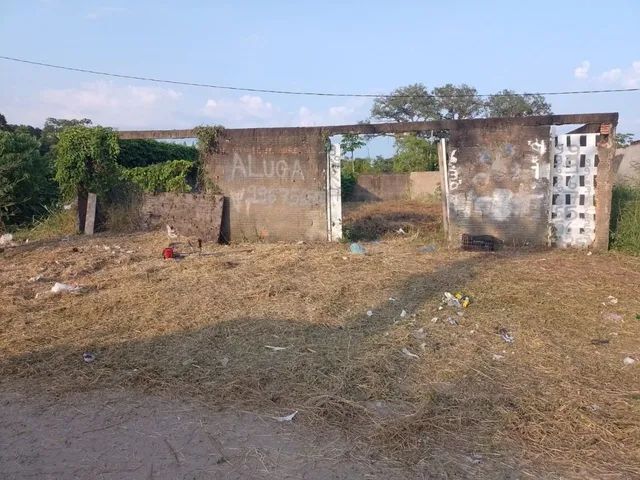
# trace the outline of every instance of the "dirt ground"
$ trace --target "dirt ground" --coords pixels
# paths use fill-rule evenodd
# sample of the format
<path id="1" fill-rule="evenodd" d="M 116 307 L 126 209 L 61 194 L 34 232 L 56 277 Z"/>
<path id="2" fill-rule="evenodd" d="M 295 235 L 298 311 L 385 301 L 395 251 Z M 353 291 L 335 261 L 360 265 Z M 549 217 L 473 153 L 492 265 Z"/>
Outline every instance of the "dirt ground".
<path id="1" fill-rule="evenodd" d="M 180 238 L 183 259 L 164 261 L 160 253 L 169 241 L 163 233 L 75 237 L 8 248 L 0 256 L 0 449 L 0 468 L 18 478 L 120 478 L 640 478 L 640 258 L 621 255 L 539 249 L 478 253 L 448 250 L 434 240 L 440 226 L 436 211 L 427 206 L 402 227 L 404 234 L 380 224 L 397 217 L 397 205 L 350 209 L 344 217 L 366 229 L 365 255 L 350 254 L 349 244 L 284 244 L 206 245 L 202 252 Z M 461 309 L 440 305 L 445 291 L 469 294 L 472 304 Z M 80 293 L 52 294 L 54 281 L 79 285 Z M 292 423 L 279 423 L 272 418 L 299 411 Z M 93 363 L 82 360 L 85 351 L 95 355 Z"/>
<path id="2" fill-rule="evenodd" d="M 155 396 L 144 396 L 128 390 L 110 390 L 56 397 L 45 395 L 32 396 L 16 392 L 1 392 L 0 397 L 0 460 L 3 480 L 34 478 L 45 480 L 80 479 L 283 479 L 307 479 L 311 480 L 383 478 L 394 479 L 407 478 L 401 468 L 352 457 L 352 450 L 339 431 L 319 432 L 293 422 L 284 424 L 260 414 L 229 410 L 215 411 L 187 402 Z"/>

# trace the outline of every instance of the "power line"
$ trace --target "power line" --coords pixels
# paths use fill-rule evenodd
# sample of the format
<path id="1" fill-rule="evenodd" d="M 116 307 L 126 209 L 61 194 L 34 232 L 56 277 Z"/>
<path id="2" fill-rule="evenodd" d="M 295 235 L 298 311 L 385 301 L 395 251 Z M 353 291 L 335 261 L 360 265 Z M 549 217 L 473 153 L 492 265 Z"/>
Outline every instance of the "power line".
<path id="1" fill-rule="evenodd" d="M 75 72 L 87 73 L 95 75 L 167 84 L 225 90 L 259 93 L 279 94 L 284 95 L 338 97 L 393 98 L 412 98 L 412 95 L 375 94 L 353 93 L 314 92 L 306 91 L 294 91 L 270 89 L 253 88 L 180 81 L 113 73 L 73 67 L 64 66 L 0 55 L 0 59 L 10 61 Z M 621 89 L 582 90 L 547 92 L 527 92 L 515 95 L 531 96 L 533 95 L 552 96 L 612 93 L 634 92 L 640 91 L 640 87 Z M 429 96 L 440 98 L 490 97 L 514 96 L 510 93 L 482 94 L 473 94 L 440 95 L 429 94 Z"/>

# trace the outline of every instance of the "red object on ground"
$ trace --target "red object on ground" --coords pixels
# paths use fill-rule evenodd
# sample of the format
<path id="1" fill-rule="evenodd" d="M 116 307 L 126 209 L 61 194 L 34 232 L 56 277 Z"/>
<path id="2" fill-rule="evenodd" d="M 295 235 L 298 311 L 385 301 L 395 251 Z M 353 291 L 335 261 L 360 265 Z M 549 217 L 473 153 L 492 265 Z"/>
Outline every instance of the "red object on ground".
<path id="1" fill-rule="evenodd" d="M 166 259 L 164 260 L 173 258 L 174 254 L 174 252 L 173 248 L 169 247 L 163 249 L 163 258 Z"/>

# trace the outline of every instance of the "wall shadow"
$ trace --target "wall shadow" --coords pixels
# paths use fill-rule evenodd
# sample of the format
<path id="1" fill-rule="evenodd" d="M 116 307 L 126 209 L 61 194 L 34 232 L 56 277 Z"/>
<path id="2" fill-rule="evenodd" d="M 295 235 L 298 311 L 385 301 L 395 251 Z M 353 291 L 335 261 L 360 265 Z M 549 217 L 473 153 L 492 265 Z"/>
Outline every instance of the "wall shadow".
<path id="1" fill-rule="evenodd" d="M 428 378 L 420 379 L 414 362 L 401 354 L 397 339 L 389 335 L 401 308 L 412 314 L 426 304 L 438 305 L 443 292 L 462 288 L 475 277 L 478 270 L 489 266 L 487 255 L 479 254 L 446 265 L 432 272 L 413 276 L 397 286 L 396 303 L 383 297 L 369 318 L 364 311 L 354 314 L 343 324 L 315 324 L 271 318 L 241 318 L 209 325 L 200 329 L 176 332 L 147 339 L 108 344 L 99 341 L 82 346 L 82 350 L 96 353 L 97 361 L 83 365 L 77 345 L 66 345 L 9 358 L 0 362 L 0 372 L 5 380 L 19 379 L 36 388 L 43 387 L 61 391 L 127 387 L 149 392 L 162 392 L 183 398 L 199 398 L 212 405 L 259 408 L 269 411 L 296 409 L 306 413 L 307 418 L 319 418 L 379 447 L 389 448 L 393 456 L 417 466 L 421 458 L 434 458 L 447 447 L 471 455 L 471 446 L 493 435 L 486 425 L 500 426 L 494 420 L 499 408 L 509 408 L 502 400 L 502 393 L 496 391 L 492 401 L 487 400 L 481 378 L 472 371 L 455 377 L 444 394 L 426 386 L 410 390 L 407 385 L 428 385 Z M 406 405 L 413 419 L 376 417 L 367 407 L 369 401 L 399 402 Z M 438 425 L 445 412 L 453 412 L 466 433 L 447 434 L 452 425 Z M 466 476 L 465 469 L 451 462 L 446 472 Z M 442 348 L 426 338 L 425 355 Z M 267 346 L 284 347 L 282 351 L 273 351 Z M 496 461 L 505 461 L 501 455 L 495 454 Z M 419 353 L 416 342 L 409 347 Z"/>

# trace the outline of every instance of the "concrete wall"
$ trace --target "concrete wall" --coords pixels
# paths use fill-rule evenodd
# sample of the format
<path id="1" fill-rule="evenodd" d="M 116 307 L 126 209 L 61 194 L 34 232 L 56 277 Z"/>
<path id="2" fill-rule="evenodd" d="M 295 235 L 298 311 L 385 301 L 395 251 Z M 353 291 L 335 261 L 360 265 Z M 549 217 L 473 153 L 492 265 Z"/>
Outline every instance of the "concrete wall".
<path id="1" fill-rule="evenodd" d="M 409 198 L 409 191 L 410 183 L 409 174 L 362 174 L 358 176 L 357 181 L 350 198 L 351 201 L 371 201 L 392 200 L 405 199 Z"/>
<path id="2" fill-rule="evenodd" d="M 204 194 L 192 194 L 161 193 L 157 194 L 144 194 L 141 199 L 140 208 L 140 220 L 144 229 L 165 229 L 167 224 L 173 226 L 179 235 L 199 238 L 206 241 L 218 241 L 219 237 L 222 215 L 223 197 Z"/>
<path id="3" fill-rule="evenodd" d="M 614 161 L 614 168 L 617 172 L 615 178 L 615 184 L 640 184 L 640 142 L 637 142 L 625 148 L 617 149 Z"/>
<path id="4" fill-rule="evenodd" d="M 410 190 L 410 199 L 423 199 L 438 193 L 441 181 L 441 173 L 438 171 L 434 172 L 412 172 L 409 174 L 410 182 L 409 190 Z"/>
<path id="5" fill-rule="evenodd" d="M 262 239 L 273 241 L 283 240 L 287 241 L 304 239 L 310 241 L 327 240 L 326 173 L 327 158 L 324 139 L 321 130 L 297 129 L 248 129 L 226 131 L 220 142 L 218 151 L 210 153 L 205 159 L 205 167 L 208 175 L 225 193 L 225 207 L 223 236 L 230 241 L 238 241 Z"/>
<path id="6" fill-rule="evenodd" d="M 390 174 L 360 174 L 349 201 L 378 201 L 385 200 L 418 199 L 424 198 L 435 193 L 440 184 L 440 172 L 410 172 L 412 173 Z"/>
<path id="7" fill-rule="evenodd" d="M 545 126 L 539 127 L 526 127 L 514 125 L 503 129 L 464 128 L 452 131 L 448 148 L 449 226 L 449 237 L 452 243 L 459 243 L 461 234 L 480 235 L 491 235 L 500 239 L 508 245 L 544 245 L 547 241 L 550 200 L 550 165 L 549 146 L 550 128 Z"/>

